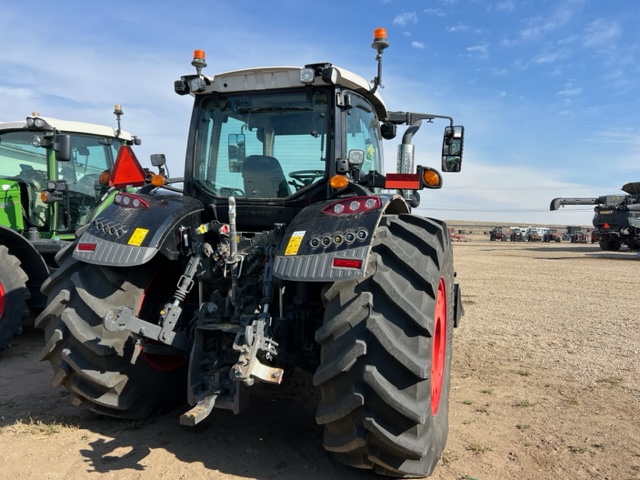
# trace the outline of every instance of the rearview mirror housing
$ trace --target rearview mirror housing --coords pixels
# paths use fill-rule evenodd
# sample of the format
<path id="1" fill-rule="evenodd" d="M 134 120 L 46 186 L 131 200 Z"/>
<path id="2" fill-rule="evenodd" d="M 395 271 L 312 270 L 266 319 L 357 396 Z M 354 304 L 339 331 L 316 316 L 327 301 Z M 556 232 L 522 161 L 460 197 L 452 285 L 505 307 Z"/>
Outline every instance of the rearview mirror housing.
<path id="1" fill-rule="evenodd" d="M 461 168 L 463 151 L 464 137 L 464 126 L 449 126 L 445 128 L 443 139 L 442 156 L 442 163 L 441 168 L 443 172 L 460 172 Z"/>
<path id="2" fill-rule="evenodd" d="M 54 136 L 52 144 L 52 148 L 55 152 L 56 161 L 70 161 L 71 157 L 71 150 L 70 135 L 66 134 L 58 134 Z"/>

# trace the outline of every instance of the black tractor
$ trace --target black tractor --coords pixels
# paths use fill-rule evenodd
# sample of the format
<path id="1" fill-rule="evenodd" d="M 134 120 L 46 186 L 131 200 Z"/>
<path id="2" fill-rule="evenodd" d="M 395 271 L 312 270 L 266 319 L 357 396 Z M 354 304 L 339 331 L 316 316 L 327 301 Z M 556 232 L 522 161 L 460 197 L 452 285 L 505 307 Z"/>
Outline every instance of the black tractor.
<path id="1" fill-rule="evenodd" d="M 250 388 L 256 381 L 281 385 L 295 368 L 310 371 L 321 398 L 315 420 L 324 427 L 324 446 L 339 462 L 391 476 L 426 476 L 432 472 L 446 444 L 453 332 L 463 313 L 460 290 L 455 282 L 451 236 L 444 221 L 411 213 L 420 203 L 419 189 L 440 189 L 443 175 L 433 167 L 414 166 L 412 138 L 423 123 L 446 119 L 442 151 L 442 171 L 457 172 L 461 166 L 464 129 L 447 116 L 387 110 L 377 90 L 380 85 L 382 53 L 388 45 L 384 28 L 374 35 L 379 73 L 371 84 L 353 73 L 328 63 L 308 64 L 301 68 L 283 67 L 257 68 L 204 76 L 205 55 L 197 49 L 192 62 L 197 71 L 175 81 L 175 92 L 195 98 L 187 148 L 182 195 L 172 193 L 176 185 L 147 177 L 129 147 L 122 147 L 109 183 L 117 188 L 140 187 L 137 193 L 122 191 L 71 246 L 57 256 L 61 267 L 42 288 L 50 300 L 36 323 L 45 330 L 46 344 L 42 356 L 55 370 L 54 380 L 96 412 L 114 417 L 143 418 L 156 408 L 186 402 L 181 425 L 198 425 L 217 408 L 240 412 L 248 405 Z M 382 141 L 393 139 L 399 126 L 407 126 L 398 152 L 399 172 L 383 174 Z M 152 156 L 152 164 L 163 165 L 162 157 Z"/>
<path id="2" fill-rule="evenodd" d="M 619 251 L 622 245 L 626 245 L 630 250 L 640 250 L 640 182 L 629 182 L 621 188 L 627 195 L 608 195 L 591 198 L 556 198 L 552 200 L 550 207 L 552 211 L 566 205 L 596 205 L 594 209 L 595 213 L 592 221 L 594 228 L 591 239 L 598 239 L 600 248 L 605 251 Z"/>

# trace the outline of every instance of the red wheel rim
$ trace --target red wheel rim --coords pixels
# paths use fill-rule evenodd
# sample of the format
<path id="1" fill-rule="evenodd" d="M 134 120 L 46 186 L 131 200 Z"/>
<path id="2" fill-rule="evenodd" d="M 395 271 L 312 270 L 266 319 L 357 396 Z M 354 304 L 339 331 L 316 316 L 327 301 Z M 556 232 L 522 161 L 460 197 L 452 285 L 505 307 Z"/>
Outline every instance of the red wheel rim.
<path id="1" fill-rule="evenodd" d="M 2 317 L 5 309 L 5 291 L 2 283 L 0 281 L 0 318 Z"/>
<path id="2" fill-rule="evenodd" d="M 434 327 L 432 349 L 431 390 L 431 404 L 432 414 L 435 416 L 438 410 L 440 402 L 445 367 L 447 330 L 447 309 L 446 286 L 443 278 L 441 278 L 439 283 L 436 301 L 434 320 Z"/>
<path id="3" fill-rule="evenodd" d="M 154 369 L 161 372 L 170 372 L 176 370 L 184 365 L 187 361 L 187 356 L 179 356 L 163 355 L 145 352 L 143 344 L 140 347 L 143 357 L 150 366 Z M 161 343 L 155 341 L 146 339 L 144 343 L 157 344 Z"/>

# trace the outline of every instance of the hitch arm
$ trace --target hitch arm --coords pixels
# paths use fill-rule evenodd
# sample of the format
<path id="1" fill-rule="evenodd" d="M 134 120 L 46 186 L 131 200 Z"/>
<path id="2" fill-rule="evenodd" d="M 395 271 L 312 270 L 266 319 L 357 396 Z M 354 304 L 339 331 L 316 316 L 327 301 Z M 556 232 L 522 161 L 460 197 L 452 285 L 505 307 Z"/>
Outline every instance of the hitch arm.
<path id="1" fill-rule="evenodd" d="M 211 255 L 211 246 L 205 243 L 200 245 L 196 254 L 190 258 L 183 274 L 178 281 L 177 287 L 172 302 L 164 305 L 161 310 L 159 319 L 157 324 L 152 323 L 134 316 L 132 310 L 125 306 L 121 306 L 116 313 L 108 310 L 103 317 L 103 326 L 110 331 L 128 331 L 146 338 L 155 340 L 185 352 L 191 351 L 193 341 L 189 336 L 174 331 L 182 311 L 181 304 L 195 283 L 194 279 L 200 268 L 204 255 Z"/>
<path id="2" fill-rule="evenodd" d="M 132 310 L 125 306 L 121 306 L 116 314 L 109 310 L 103 317 L 103 323 L 106 330 L 111 331 L 129 331 L 136 334 L 150 339 L 159 341 L 184 352 L 190 352 L 192 345 L 192 341 L 188 336 L 172 331 L 171 332 L 163 331 L 162 327 L 143 320 L 134 316 Z"/>

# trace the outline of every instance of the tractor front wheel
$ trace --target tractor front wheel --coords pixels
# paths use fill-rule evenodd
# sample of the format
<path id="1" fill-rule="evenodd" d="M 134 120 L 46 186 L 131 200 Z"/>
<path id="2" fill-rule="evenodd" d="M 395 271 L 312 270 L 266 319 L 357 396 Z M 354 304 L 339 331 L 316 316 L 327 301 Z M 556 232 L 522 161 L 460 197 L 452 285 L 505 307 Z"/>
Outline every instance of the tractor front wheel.
<path id="1" fill-rule="evenodd" d="M 412 215 L 384 216 L 376 233 L 366 277 L 360 280 L 334 283 L 324 291 L 325 322 L 315 335 L 321 346 L 321 363 L 314 375 L 314 384 L 321 388 L 321 401 L 316 416 L 317 423 L 324 425 L 324 446 L 342 463 L 359 468 L 374 469 L 377 473 L 397 477 L 423 477 L 432 473 L 445 446 L 448 433 L 448 406 L 454 320 L 454 277 L 451 240 L 446 225 L 438 221 Z"/>
<path id="2" fill-rule="evenodd" d="M 28 315 L 28 308 L 27 301 L 30 297 L 30 293 L 26 285 L 28 277 L 20 265 L 20 261 L 15 256 L 11 254 L 6 246 L 0 244 L 0 352 L 10 348 L 13 336 L 22 333 L 22 319 Z"/>

